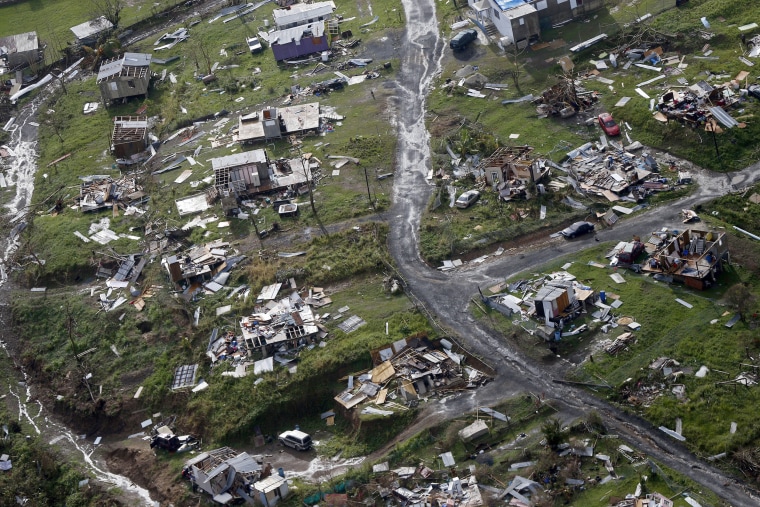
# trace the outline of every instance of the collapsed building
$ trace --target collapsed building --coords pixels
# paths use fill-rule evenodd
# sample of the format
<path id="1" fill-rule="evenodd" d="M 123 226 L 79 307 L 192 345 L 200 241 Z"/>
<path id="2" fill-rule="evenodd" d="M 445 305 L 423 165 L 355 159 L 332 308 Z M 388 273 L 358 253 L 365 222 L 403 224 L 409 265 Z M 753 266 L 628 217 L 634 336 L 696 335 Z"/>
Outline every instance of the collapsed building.
<path id="1" fill-rule="evenodd" d="M 566 324 L 578 317 L 599 299 L 599 294 L 591 287 L 578 282 L 575 276 L 565 271 L 560 271 L 529 280 L 519 280 L 506 286 L 507 292 L 499 292 L 490 296 L 480 293 L 481 301 L 489 307 L 509 317 L 516 314 L 528 319 L 535 318 L 541 323 L 535 330 L 542 338 L 557 340 L 561 338 Z"/>
<path id="2" fill-rule="evenodd" d="M 242 345 L 250 356 L 260 356 L 266 358 L 273 355 L 280 362 L 285 363 L 289 362 L 284 357 L 288 351 L 313 344 L 315 340 L 326 336 L 326 330 L 317 324 L 317 320 L 310 306 L 306 304 L 297 292 L 293 292 L 290 296 L 274 301 L 282 284 L 278 283 L 264 288 L 258 299 L 261 303 L 255 310 L 253 314 L 242 317 L 240 321 L 240 328 L 242 336 Z"/>
<path id="3" fill-rule="evenodd" d="M 715 119 L 725 125 L 725 116 L 729 117 L 724 108 L 733 107 L 739 100 L 739 96 L 728 86 L 713 86 L 702 80 L 682 90 L 670 89 L 660 97 L 655 118 L 661 121 L 675 120 L 693 127 L 705 126 L 707 130 L 715 129 Z M 729 121 L 728 127 L 734 126 L 733 122 Z"/>
<path id="4" fill-rule="evenodd" d="M 193 485 L 212 497 L 214 502 L 224 505 L 244 503 L 253 505 L 257 501 L 262 504 L 271 507 L 289 494 L 288 483 L 282 475 L 272 475 L 272 466 L 268 463 L 263 467 L 263 458 L 259 456 L 254 457 L 244 452 L 240 453 L 228 447 L 223 447 L 202 453 L 185 462 L 182 476 L 191 481 Z"/>
<path id="5" fill-rule="evenodd" d="M 726 233 L 693 229 L 688 229 L 671 236 L 666 233 L 652 235 L 646 244 L 647 249 L 652 251 L 650 260 L 641 268 L 643 272 L 661 276 L 699 290 L 708 289 L 716 280 L 717 275 L 723 271 L 723 261 L 729 258 L 728 243 Z"/>
<path id="6" fill-rule="evenodd" d="M 516 198 L 529 198 L 528 186 L 532 183 L 538 183 L 549 171 L 549 167 L 546 161 L 534 155 L 532 147 L 526 145 L 521 147 L 501 147 L 488 157 L 480 162 L 476 169 L 477 174 L 483 174 L 487 183 L 497 190 L 501 199 L 507 201 Z"/>
<path id="7" fill-rule="evenodd" d="M 623 199 L 627 200 L 640 201 L 651 192 L 671 189 L 671 185 L 663 181 L 657 173 L 659 169 L 656 161 L 646 153 L 638 156 L 630 152 L 634 147 L 625 148 L 611 140 L 609 144 L 600 148 L 589 142 L 569 152 L 567 161 L 561 165 L 577 183 L 577 188 L 583 192 L 605 198 L 613 202 Z"/>
<path id="8" fill-rule="evenodd" d="M 162 259 L 162 264 L 167 271 L 170 280 L 176 287 L 182 291 L 181 296 L 186 300 L 190 300 L 198 294 L 205 290 L 209 293 L 215 293 L 226 284 L 231 269 L 244 260 L 246 256 L 228 256 L 229 243 L 219 240 L 205 244 L 194 246 L 182 253 L 168 256 Z"/>
<path id="9" fill-rule="evenodd" d="M 495 374 L 489 366 L 461 350 L 455 350 L 453 343 L 442 339 L 437 345 L 418 338 L 406 338 L 397 341 L 387 347 L 375 350 L 371 353 L 375 367 L 356 376 L 348 376 L 348 387 L 335 397 L 335 401 L 348 412 L 362 405 L 361 414 L 390 415 L 394 413 L 392 409 L 415 403 L 420 397 L 427 397 L 434 393 L 450 392 L 474 388 L 487 382 Z"/>

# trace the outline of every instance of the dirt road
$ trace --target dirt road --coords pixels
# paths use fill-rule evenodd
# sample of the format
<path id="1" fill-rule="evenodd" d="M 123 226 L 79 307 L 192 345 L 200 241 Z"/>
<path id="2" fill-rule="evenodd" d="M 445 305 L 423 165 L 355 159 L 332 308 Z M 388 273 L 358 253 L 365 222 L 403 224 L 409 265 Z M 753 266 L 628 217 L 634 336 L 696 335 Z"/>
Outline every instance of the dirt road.
<path id="1" fill-rule="evenodd" d="M 558 240 L 549 242 L 538 249 L 502 255 L 496 261 L 459 271 L 444 273 L 431 269 L 421 260 L 418 250 L 420 219 L 432 190 L 424 178 L 431 167 L 428 137 L 424 122 L 424 100 L 433 77 L 439 70 L 443 44 L 439 37 L 433 0 L 403 0 L 407 16 L 406 42 L 401 47 L 401 65 L 397 105 L 399 138 L 393 206 L 389 214 L 391 232 L 389 241 L 391 252 L 413 295 L 424 303 L 438 318 L 442 327 L 461 332 L 455 333 L 468 348 L 483 357 L 490 358 L 498 373 L 494 382 L 470 395 L 426 407 L 418 423 L 411 431 L 453 415 L 527 391 L 544 393 L 562 411 L 561 418 L 579 417 L 590 410 L 596 410 L 603 416 L 610 431 L 618 434 L 632 446 L 699 483 L 735 506 L 756 506 L 760 501 L 760 495 L 714 468 L 702 463 L 681 445 L 673 441 L 644 421 L 631 416 L 580 390 L 552 383 L 551 378 L 561 378 L 568 364 L 560 360 L 551 366 L 534 364 L 507 341 L 474 320 L 467 311 L 468 302 L 479 286 L 490 286 L 514 274 L 533 268 L 563 255 L 579 251 L 594 244 L 592 238 L 569 242 Z M 600 241 L 628 240 L 631 236 L 677 223 L 678 211 L 752 183 L 760 179 L 760 163 L 738 173 L 724 176 L 701 170 L 697 177 L 700 189 L 695 195 L 654 209 L 599 234 Z"/>

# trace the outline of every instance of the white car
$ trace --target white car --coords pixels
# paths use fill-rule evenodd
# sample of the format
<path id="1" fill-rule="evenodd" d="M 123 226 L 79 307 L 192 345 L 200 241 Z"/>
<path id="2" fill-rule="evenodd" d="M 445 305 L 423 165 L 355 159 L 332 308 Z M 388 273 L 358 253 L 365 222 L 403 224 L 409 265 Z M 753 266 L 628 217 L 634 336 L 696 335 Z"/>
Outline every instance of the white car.
<path id="1" fill-rule="evenodd" d="M 263 51 L 263 47 L 258 37 L 254 36 L 255 37 L 250 37 L 246 39 L 250 52 L 253 54 L 259 53 Z"/>
<path id="2" fill-rule="evenodd" d="M 297 430 L 289 430 L 280 434 L 278 438 L 280 444 L 290 447 L 296 450 L 303 451 L 309 450 L 312 445 L 312 439 L 307 433 Z"/>
<path id="3" fill-rule="evenodd" d="M 474 203 L 479 199 L 480 195 L 479 191 L 475 190 L 469 190 L 460 195 L 458 199 L 455 202 L 455 206 L 463 209 L 467 208 Z"/>

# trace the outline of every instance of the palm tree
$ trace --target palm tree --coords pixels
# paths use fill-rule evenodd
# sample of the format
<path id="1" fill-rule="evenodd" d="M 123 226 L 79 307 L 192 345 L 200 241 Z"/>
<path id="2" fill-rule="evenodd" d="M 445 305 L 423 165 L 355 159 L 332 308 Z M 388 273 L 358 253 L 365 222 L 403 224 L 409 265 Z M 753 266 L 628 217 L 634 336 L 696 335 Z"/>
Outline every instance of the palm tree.
<path id="1" fill-rule="evenodd" d="M 92 58 L 91 70 L 96 70 L 99 66 L 102 60 L 112 58 L 118 54 L 121 48 L 121 42 L 116 38 L 111 38 L 106 40 L 95 48 L 92 48 L 88 46 L 82 46 L 88 58 Z"/>

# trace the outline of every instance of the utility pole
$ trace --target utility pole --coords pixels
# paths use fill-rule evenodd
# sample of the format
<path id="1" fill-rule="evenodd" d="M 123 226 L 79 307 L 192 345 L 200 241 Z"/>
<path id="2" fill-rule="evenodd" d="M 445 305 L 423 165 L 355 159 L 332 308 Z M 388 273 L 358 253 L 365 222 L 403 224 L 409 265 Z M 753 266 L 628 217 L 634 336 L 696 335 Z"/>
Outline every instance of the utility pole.
<path id="1" fill-rule="evenodd" d="M 305 160 L 300 148 L 298 150 L 301 161 L 303 172 L 306 179 L 307 184 L 309 193 L 310 203 L 311 208 L 314 216 L 318 223 L 321 231 L 325 236 L 329 235 L 327 230 L 322 223 L 318 216 L 314 201 L 313 190 L 312 185 L 313 181 L 310 168 L 307 172 Z"/>
<path id="2" fill-rule="evenodd" d="M 711 131 L 714 143 L 716 154 L 717 159 L 720 165 L 721 169 L 723 168 L 722 160 L 721 159 L 715 131 L 717 125 L 714 119 L 713 118 L 711 125 Z"/>
<path id="3" fill-rule="evenodd" d="M 374 210 L 376 210 L 375 205 L 375 204 L 372 199 L 370 191 L 370 187 L 369 182 L 367 170 L 366 166 L 364 166 L 364 171 L 367 188 L 369 202 L 373 209 Z"/>

